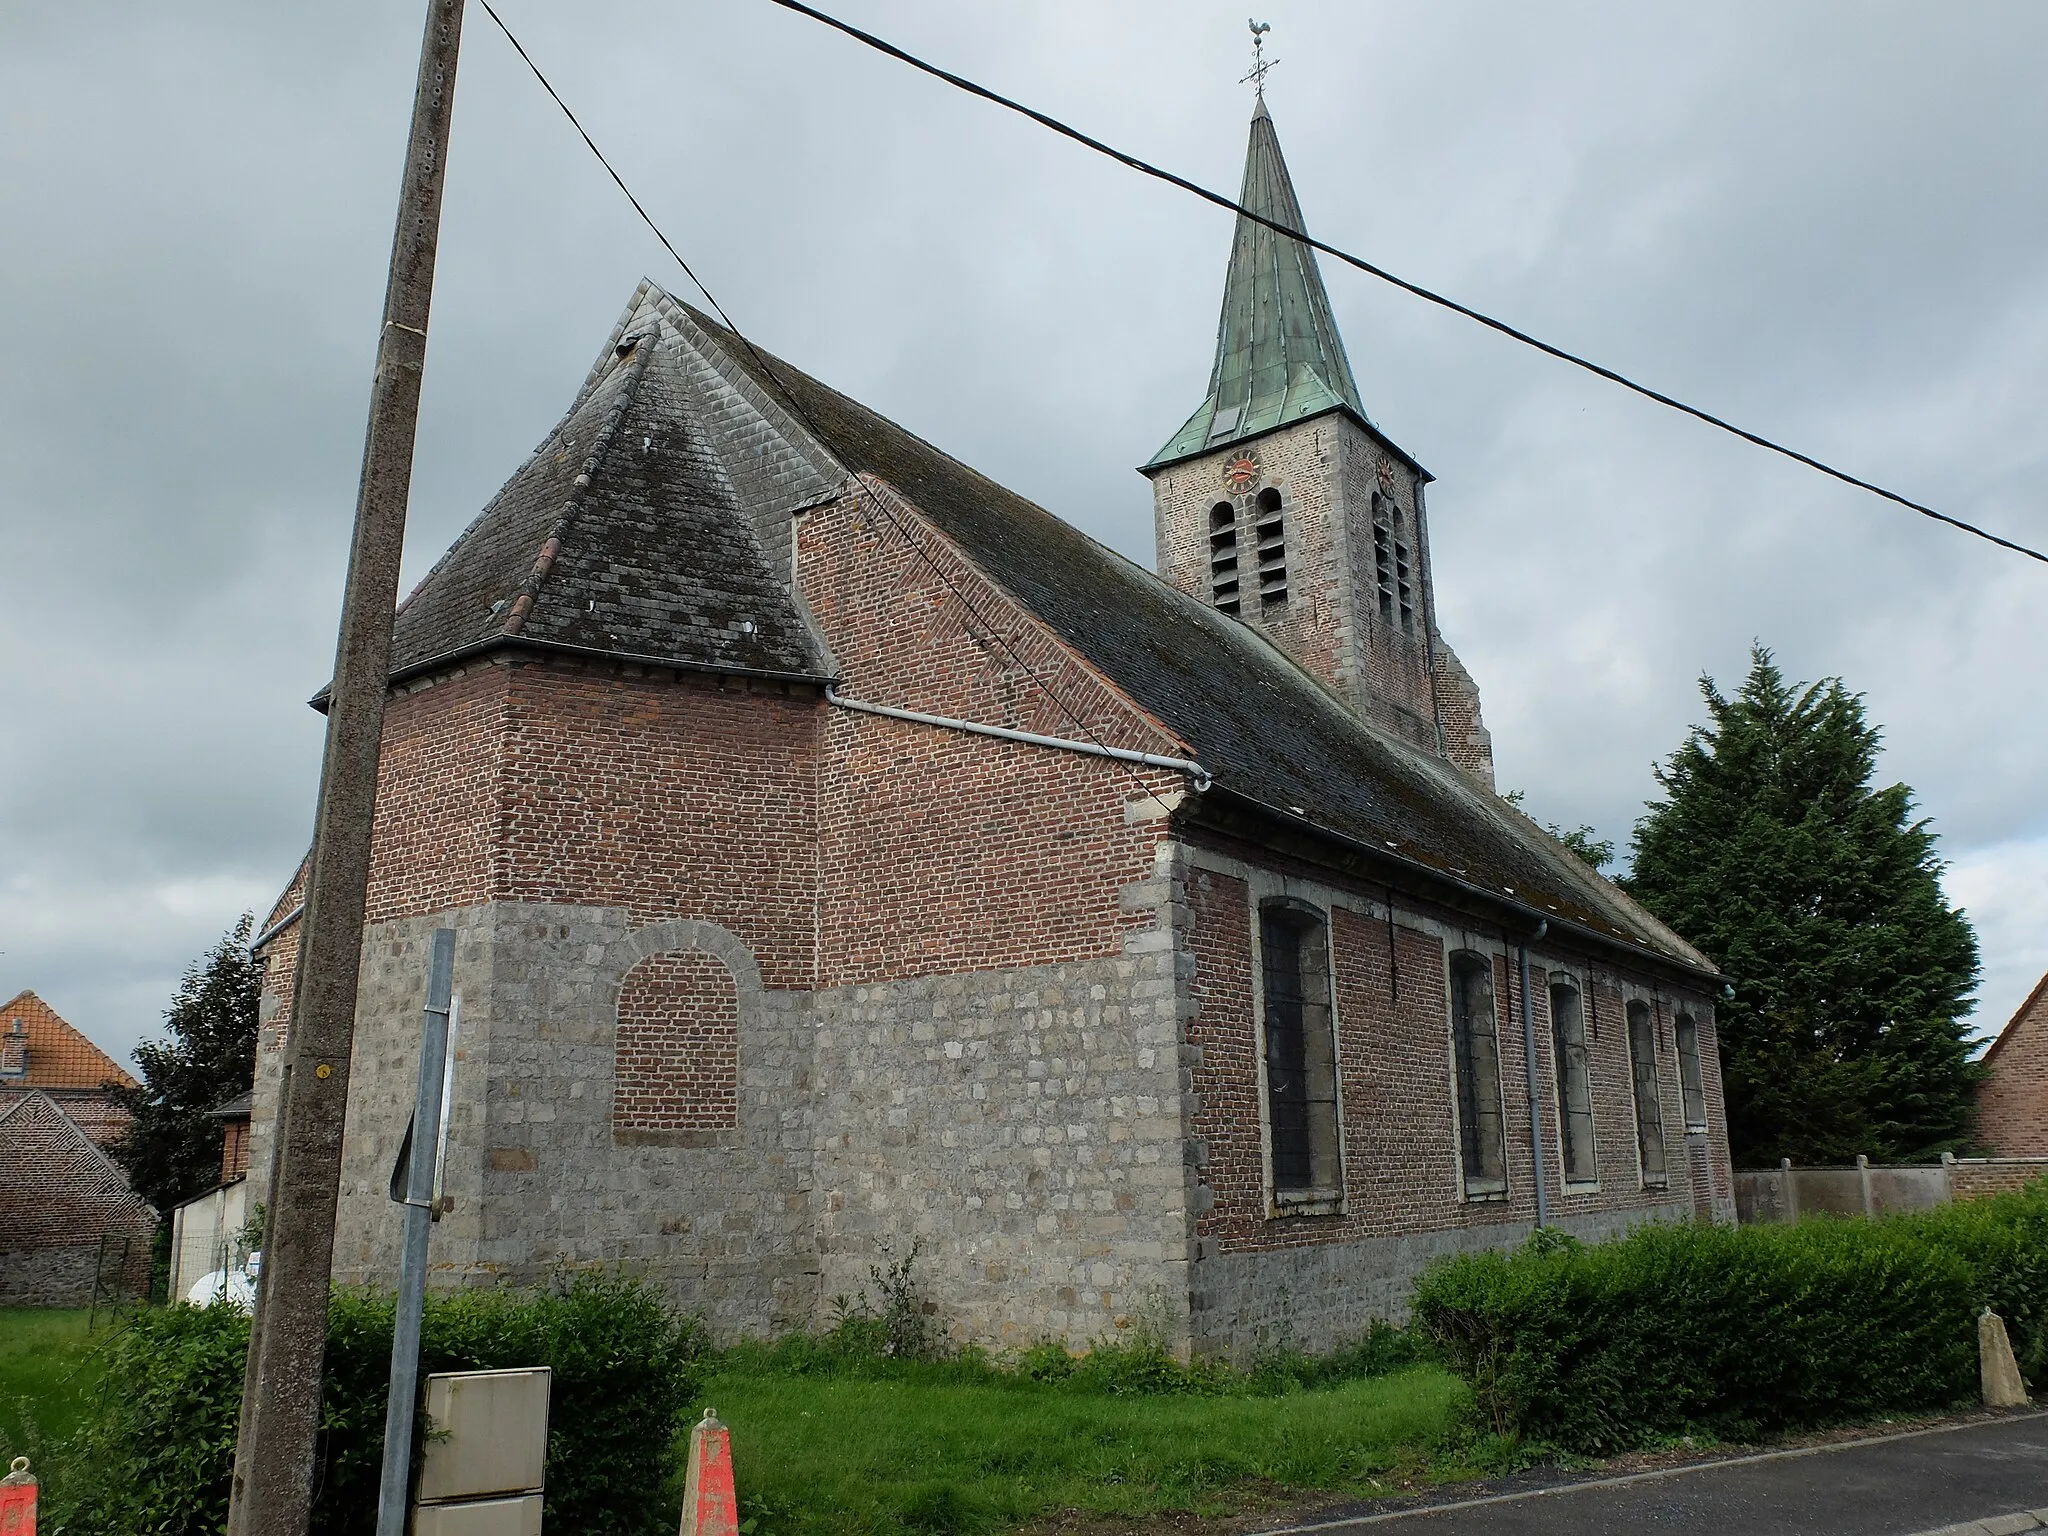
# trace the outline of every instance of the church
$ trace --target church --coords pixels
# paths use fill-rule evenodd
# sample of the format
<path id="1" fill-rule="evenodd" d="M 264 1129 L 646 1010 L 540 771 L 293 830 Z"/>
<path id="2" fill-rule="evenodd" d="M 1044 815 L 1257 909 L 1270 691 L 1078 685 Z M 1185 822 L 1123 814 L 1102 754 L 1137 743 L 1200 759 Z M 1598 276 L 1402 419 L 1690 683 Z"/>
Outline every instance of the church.
<path id="1" fill-rule="evenodd" d="M 1259 222 L 1239 218 L 1207 396 L 1142 470 L 1155 492 L 1157 572 L 1138 567 L 933 446 L 643 282 L 560 423 L 398 608 L 391 666 L 335 1262 L 337 1281 L 392 1283 L 400 1224 L 387 1181 L 410 1110 L 429 935 L 455 929 L 457 1016 L 435 1284 L 538 1283 L 566 1266 L 622 1264 L 657 1281 L 725 1338 L 817 1326 L 880 1265 L 905 1258 L 949 1335 L 1001 1350 L 1053 1339 L 1079 1349 L 1144 1321 L 1184 1352 L 1240 1358 L 1278 1344 L 1327 1349 L 1400 1312 L 1413 1279 L 1437 1255 L 1516 1243 L 1541 1224 L 1593 1239 L 1644 1221 L 1733 1219 L 1710 963 L 1498 795 L 1476 686 L 1438 629 L 1425 470 L 1367 415 L 1311 249 Z M 297 945 L 295 881 L 260 936 L 267 988 L 252 1135 L 259 1185 L 267 1169 Z M 1241 201 L 1285 229 L 1306 229 L 1264 101 L 1253 116 Z"/>

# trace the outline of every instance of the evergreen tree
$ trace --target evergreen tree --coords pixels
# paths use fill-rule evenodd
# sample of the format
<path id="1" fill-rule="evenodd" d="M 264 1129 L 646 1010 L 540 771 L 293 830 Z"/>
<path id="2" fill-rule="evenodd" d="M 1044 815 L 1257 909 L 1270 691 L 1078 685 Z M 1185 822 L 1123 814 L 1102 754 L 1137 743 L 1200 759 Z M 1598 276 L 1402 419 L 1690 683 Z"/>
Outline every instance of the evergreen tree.
<path id="1" fill-rule="evenodd" d="M 1635 830 L 1629 893 L 1714 961 L 1733 981 L 1735 996 L 1717 1008 L 1731 1147 L 1738 1164 L 1851 1161 L 1860 1152 L 1882 1160 L 1918 1159 L 1964 1148 L 1969 1135 L 1976 1070 L 1969 1062 L 1962 1022 L 1979 974 L 1975 938 L 1965 917 L 1943 898 L 1935 842 L 1906 785 L 1872 787 L 1881 732 L 1867 722 L 1862 698 L 1834 679 L 1788 686 L 1768 650 L 1757 645 L 1747 681 L 1732 700 L 1701 678 L 1710 724 L 1696 727 L 1656 776 L 1667 798 L 1650 804 Z"/>
<path id="2" fill-rule="evenodd" d="M 118 1092 L 134 1119 L 123 1139 L 109 1151 L 128 1173 L 132 1187 L 166 1217 L 174 1206 L 218 1185 L 223 1127 L 211 1112 L 253 1084 L 262 973 L 246 949 L 254 920 L 247 914 L 183 978 L 166 1018 L 168 1039 L 144 1042 L 134 1053 L 142 1073 L 138 1086 Z"/>

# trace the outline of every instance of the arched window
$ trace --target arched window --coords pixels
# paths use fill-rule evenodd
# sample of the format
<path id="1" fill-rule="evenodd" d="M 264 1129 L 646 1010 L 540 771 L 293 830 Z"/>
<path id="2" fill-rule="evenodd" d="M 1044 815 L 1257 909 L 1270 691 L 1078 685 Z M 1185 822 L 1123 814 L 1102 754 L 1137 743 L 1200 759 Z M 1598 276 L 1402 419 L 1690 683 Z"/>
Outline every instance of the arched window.
<path id="1" fill-rule="evenodd" d="M 1291 905 L 1274 903 L 1260 909 L 1267 1104 L 1274 1195 L 1336 1195 L 1341 1189 L 1337 1078 L 1326 925 L 1316 914 Z"/>
<path id="2" fill-rule="evenodd" d="M 1240 589 L 1235 507 L 1227 500 L 1213 506 L 1210 518 L 1210 566 L 1213 604 L 1220 611 L 1234 616 L 1240 612 Z"/>
<path id="3" fill-rule="evenodd" d="M 1668 1183 L 1656 1054 L 1656 1030 L 1654 1013 L 1649 1003 L 1634 999 L 1627 1004 L 1627 1020 L 1634 1096 L 1643 1184 L 1647 1187 L 1661 1187 Z"/>
<path id="4" fill-rule="evenodd" d="M 1579 989 L 1567 979 L 1553 981 L 1548 989 L 1559 1099 L 1559 1121 L 1564 1172 L 1567 1183 L 1594 1183 L 1597 1177 L 1590 1064 L 1587 1046 L 1585 1021 Z"/>
<path id="5" fill-rule="evenodd" d="M 1500 1081 L 1497 1019 L 1491 959 L 1482 954 L 1461 951 L 1450 956 L 1450 986 L 1462 1179 L 1466 1197 L 1504 1195 L 1507 1189 L 1504 1127 Z"/>
<path id="6" fill-rule="evenodd" d="M 1287 601 L 1289 581 L 1285 532 L 1281 493 L 1270 485 L 1259 492 L 1255 505 L 1255 535 L 1258 558 L 1259 595 L 1262 612 L 1285 606 Z"/>
<path id="7" fill-rule="evenodd" d="M 1706 1098 L 1704 1088 L 1698 1023 L 1690 1012 L 1679 1012 L 1676 1022 L 1676 1036 L 1684 1115 L 1687 1134 L 1700 1134 L 1707 1130 Z"/>

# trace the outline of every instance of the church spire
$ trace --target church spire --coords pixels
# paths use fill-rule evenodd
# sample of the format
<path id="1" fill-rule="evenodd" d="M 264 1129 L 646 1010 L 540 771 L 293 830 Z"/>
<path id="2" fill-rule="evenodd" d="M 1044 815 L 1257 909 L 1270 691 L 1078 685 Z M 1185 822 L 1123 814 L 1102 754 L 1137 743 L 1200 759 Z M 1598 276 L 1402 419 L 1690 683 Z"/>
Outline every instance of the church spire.
<path id="1" fill-rule="evenodd" d="M 1150 470 L 1304 418 L 1340 408 L 1366 418 L 1312 249 L 1241 214 L 1237 221 L 1218 332 L 1217 350 L 1207 399 L 1144 468 Z M 1252 120 L 1240 205 L 1286 228 L 1307 232 L 1261 88 Z"/>

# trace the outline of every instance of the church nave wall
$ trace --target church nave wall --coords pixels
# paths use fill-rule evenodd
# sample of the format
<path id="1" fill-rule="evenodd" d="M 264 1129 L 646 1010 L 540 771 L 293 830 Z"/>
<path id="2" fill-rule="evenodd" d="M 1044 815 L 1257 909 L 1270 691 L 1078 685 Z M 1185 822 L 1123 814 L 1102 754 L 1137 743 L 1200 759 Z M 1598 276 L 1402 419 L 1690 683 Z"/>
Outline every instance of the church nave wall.
<path id="1" fill-rule="evenodd" d="M 388 1201 L 388 1173 L 410 1110 L 425 949 L 435 926 L 458 929 L 456 1065 L 444 1186 L 454 1206 L 433 1229 L 434 1285 L 542 1284 L 563 1267 L 623 1264 L 666 1287 L 683 1307 L 703 1312 L 717 1337 L 763 1336 L 810 1323 L 819 1305 L 809 1192 L 812 1076 L 810 994 L 767 989 L 745 943 L 719 924 L 689 920 L 637 925 L 625 910 L 552 904 L 495 903 L 376 926 L 367 937 L 336 1263 L 337 1279 L 390 1285 L 395 1273 L 400 1208 Z M 733 1005 L 730 1114 L 726 1125 L 650 1129 L 616 1101 L 619 997 L 637 971 L 670 960 L 674 974 L 712 979 Z"/>

